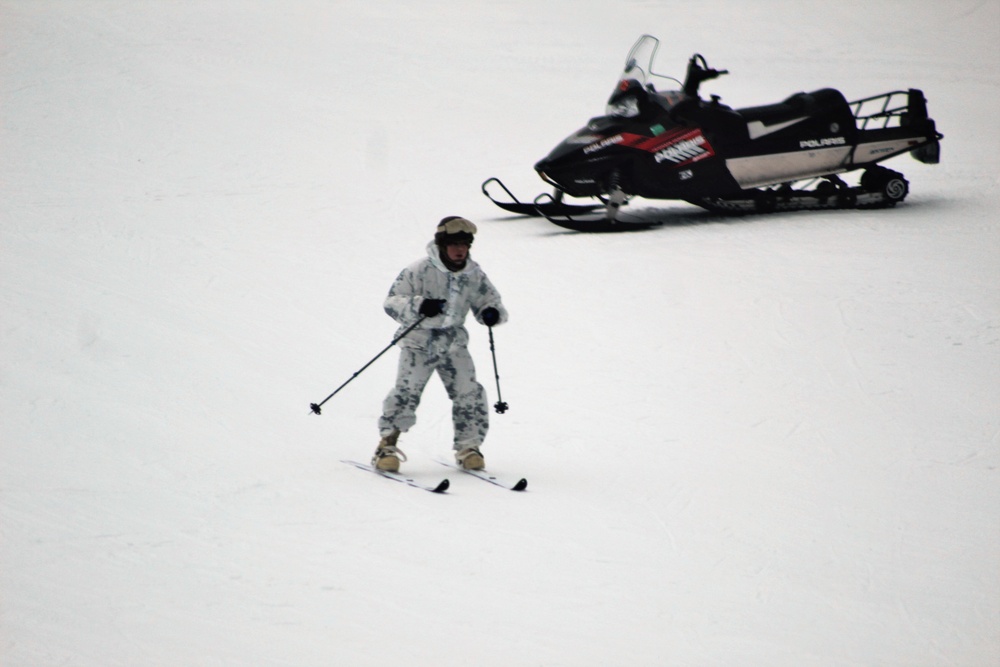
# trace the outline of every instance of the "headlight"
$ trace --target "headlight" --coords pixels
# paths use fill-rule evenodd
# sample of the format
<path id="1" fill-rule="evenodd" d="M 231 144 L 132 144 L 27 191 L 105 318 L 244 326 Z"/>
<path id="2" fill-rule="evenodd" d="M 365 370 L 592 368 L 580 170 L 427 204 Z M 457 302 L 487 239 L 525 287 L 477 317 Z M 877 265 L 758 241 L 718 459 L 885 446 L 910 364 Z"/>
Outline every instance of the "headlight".
<path id="1" fill-rule="evenodd" d="M 603 138 L 601 135 L 585 134 L 577 134 L 566 139 L 565 143 L 573 145 L 585 145 L 590 144 Z"/>
<path id="2" fill-rule="evenodd" d="M 620 117 L 631 118 L 639 115 L 639 107 L 637 99 L 633 96 L 629 96 L 608 105 L 606 110 L 608 115 Z"/>

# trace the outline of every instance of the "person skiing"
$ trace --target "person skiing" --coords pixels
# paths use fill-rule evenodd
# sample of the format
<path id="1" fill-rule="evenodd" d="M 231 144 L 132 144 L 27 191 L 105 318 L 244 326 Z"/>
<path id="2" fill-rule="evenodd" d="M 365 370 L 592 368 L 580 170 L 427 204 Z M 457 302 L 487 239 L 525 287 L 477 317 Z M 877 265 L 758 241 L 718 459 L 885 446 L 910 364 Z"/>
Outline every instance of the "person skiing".
<path id="1" fill-rule="evenodd" d="M 432 373 L 437 372 L 451 401 L 454 432 L 453 450 L 457 463 L 467 469 L 483 469 L 485 465 L 481 449 L 490 424 L 485 389 L 476 379 L 473 361 L 467 347 L 469 338 L 464 322 L 470 309 L 478 322 L 489 327 L 504 323 L 509 317 L 499 294 L 482 269 L 468 254 L 478 228 L 471 222 L 460 216 L 449 216 L 440 220 L 433 240 L 427 244 L 427 256 L 405 267 L 392 284 L 383 306 L 386 313 L 401 324 L 398 334 L 420 320 L 420 324 L 401 340 L 396 382 L 385 398 L 378 426 L 381 437 L 371 463 L 379 470 L 395 472 L 407 457 L 397 447 L 399 435 L 413 426 L 422 393 Z"/>

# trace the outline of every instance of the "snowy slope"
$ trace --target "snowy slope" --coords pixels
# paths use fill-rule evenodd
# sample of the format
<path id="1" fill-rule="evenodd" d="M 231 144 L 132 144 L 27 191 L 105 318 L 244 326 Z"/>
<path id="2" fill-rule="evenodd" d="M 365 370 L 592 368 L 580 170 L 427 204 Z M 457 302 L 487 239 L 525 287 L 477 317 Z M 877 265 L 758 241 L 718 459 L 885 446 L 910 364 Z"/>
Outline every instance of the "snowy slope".
<path id="1" fill-rule="evenodd" d="M 1000 659 L 1000 277 L 1000 136 L 994 117 L 1000 98 L 1000 2 L 905 2 L 640 2 L 266 2 L 0 2 L 0 665 L 602 665 L 996 665 Z M 705 88 L 733 106 L 764 105 L 801 90 L 838 86 L 851 99 L 907 87 L 922 88 L 944 138 L 940 166 L 894 159 L 911 183 L 911 197 L 894 210 L 805 213 L 733 220 L 672 203 L 675 225 L 623 236 L 572 234 L 541 221 L 507 217 L 479 194 L 481 180 L 498 175 L 525 197 L 542 191 L 530 165 L 602 107 L 628 48 L 644 31 L 661 37 L 660 71 L 678 73 L 695 50 L 732 73 Z M 495 415 L 486 453 L 491 468 L 530 478 L 529 492 L 515 495 L 457 475 L 443 498 L 373 478 L 338 462 L 369 457 L 382 398 L 393 380 L 394 350 L 313 416 L 308 410 L 388 343 L 395 328 L 380 304 L 398 269 L 419 256 L 439 217 L 460 213 L 481 223 L 474 254 L 503 293 L 512 321 L 495 332 L 506 415 Z M 432 480 L 448 472 L 430 460 L 450 446 L 448 403 L 440 384 L 431 382 L 414 429 L 401 440 L 410 473 Z M 496 393 L 485 331 L 473 327 L 472 351 L 493 402 Z"/>

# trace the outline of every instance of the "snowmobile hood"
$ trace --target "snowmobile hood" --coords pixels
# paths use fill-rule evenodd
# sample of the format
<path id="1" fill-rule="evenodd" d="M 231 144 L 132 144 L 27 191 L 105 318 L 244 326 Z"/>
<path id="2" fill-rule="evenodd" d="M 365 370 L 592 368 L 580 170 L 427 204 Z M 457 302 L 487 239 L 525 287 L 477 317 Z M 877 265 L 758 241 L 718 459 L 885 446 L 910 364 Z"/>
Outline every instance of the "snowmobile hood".
<path id="1" fill-rule="evenodd" d="M 536 170 L 542 171 L 547 167 L 567 156 L 572 156 L 576 157 L 579 152 L 586 154 L 587 147 L 599 144 L 615 134 L 616 124 L 614 119 L 607 117 L 598 117 L 590 120 L 586 126 L 577 130 L 562 141 L 544 158 L 534 165 Z"/>

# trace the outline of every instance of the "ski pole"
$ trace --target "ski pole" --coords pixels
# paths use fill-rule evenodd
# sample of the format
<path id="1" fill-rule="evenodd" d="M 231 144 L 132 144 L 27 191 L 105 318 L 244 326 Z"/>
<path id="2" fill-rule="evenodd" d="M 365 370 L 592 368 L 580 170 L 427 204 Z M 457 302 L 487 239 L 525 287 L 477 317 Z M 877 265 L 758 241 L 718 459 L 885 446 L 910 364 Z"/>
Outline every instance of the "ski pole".
<path id="1" fill-rule="evenodd" d="M 497 367 L 493 335 L 492 326 L 488 327 L 490 348 L 492 357 L 496 381 L 498 401 L 495 403 L 494 407 L 497 413 L 502 414 L 508 410 L 508 404 L 502 401 L 500 389 L 499 378 Z"/>
<path id="2" fill-rule="evenodd" d="M 403 331 L 392 340 L 389 345 L 384 348 L 380 352 L 342 384 L 321 402 L 310 404 L 311 411 L 317 415 L 321 414 L 321 407 L 365 370 L 400 340 L 408 334 L 425 320 L 427 316 L 421 316 L 416 322 Z"/>

